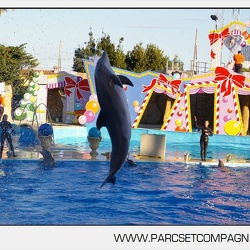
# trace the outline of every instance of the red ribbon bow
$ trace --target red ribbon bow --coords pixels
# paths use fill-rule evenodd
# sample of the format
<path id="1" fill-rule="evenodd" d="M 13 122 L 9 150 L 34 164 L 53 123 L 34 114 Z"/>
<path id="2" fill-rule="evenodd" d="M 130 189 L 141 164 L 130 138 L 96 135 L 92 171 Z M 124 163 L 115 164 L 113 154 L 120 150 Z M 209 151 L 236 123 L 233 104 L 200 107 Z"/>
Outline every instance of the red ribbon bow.
<path id="1" fill-rule="evenodd" d="M 69 90 L 72 88 L 76 88 L 76 90 L 77 98 L 79 99 L 83 98 L 83 97 L 80 90 L 85 91 L 90 91 L 89 84 L 87 79 L 80 80 L 80 81 L 76 83 L 74 80 L 69 77 L 66 76 L 65 78 L 66 84 L 65 89 L 64 87 L 65 93 L 68 97 L 69 96 L 71 95 L 72 91 Z"/>
<path id="2" fill-rule="evenodd" d="M 227 28 L 220 33 L 215 33 L 209 34 L 210 46 L 214 44 L 214 43 L 220 39 L 222 39 L 222 40 L 228 36 L 229 34 L 230 36 L 229 29 L 230 28 Z"/>
<path id="3" fill-rule="evenodd" d="M 147 86 L 143 85 L 143 90 L 142 91 L 143 93 L 147 92 L 152 89 L 157 82 L 157 80 L 155 77 L 153 80 L 152 78 L 151 84 Z"/>
<path id="4" fill-rule="evenodd" d="M 168 81 L 167 84 L 171 88 L 173 96 L 174 95 L 177 93 L 179 93 L 179 85 L 180 85 L 182 81 L 180 80 L 171 80 L 173 81 Z"/>
<path id="5" fill-rule="evenodd" d="M 222 67 L 216 67 L 215 70 L 215 76 L 214 80 L 217 81 L 222 81 L 221 86 L 221 93 L 224 93 L 223 97 L 224 97 L 231 94 L 232 88 L 232 84 L 240 88 L 242 88 L 246 85 L 245 84 L 244 82 L 246 77 L 242 75 L 238 74 L 231 74 L 226 68 Z"/>
<path id="6" fill-rule="evenodd" d="M 155 85 L 156 83 L 161 84 L 162 84 L 167 87 L 170 87 L 172 91 L 173 95 L 179 92 L 179 85 L 180 85 L 182 81 L 180 80 L 176 80 L 168 81 L 168 80 L 163 74 L 159 74 L 157 80 L 156 78 L 152 79 L 151 84 L 148 86 L 143 86 L 143 91 L 141 92 L 147 92 L 152 89 Z"/>

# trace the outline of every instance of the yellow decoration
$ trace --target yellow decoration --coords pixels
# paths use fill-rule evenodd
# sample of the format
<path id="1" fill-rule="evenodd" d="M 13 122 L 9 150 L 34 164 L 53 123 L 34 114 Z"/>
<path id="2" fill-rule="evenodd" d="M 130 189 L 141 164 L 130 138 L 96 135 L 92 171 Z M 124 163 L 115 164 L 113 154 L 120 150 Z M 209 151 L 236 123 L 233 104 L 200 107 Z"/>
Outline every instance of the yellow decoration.
<path id="1" fill-rule="evenodd" d="M 138 100 L 134 100 L 136 101 L 133 101 L 133 107 L 135 107 L 140 106 L 140 102 Z"/>
<path id="2" fill-rule="evenodd" d="M 34 90 L 39 90 L 40 88 L 41 87 L 37 84 L 36 84 L 33 86 Z"/>
<path id="3" fill-rule="evenodd" d="M 180 108 L 180 111 L 184 111 L 185 109 L 182 105 Z"/>
<path id="4" fill-rule="evenodd" d="M 45 113 L 45 110 L 36 110 L 36 113 Z"/>
<path id="5" fill-rule="evenodd" d="M 238 135 L 240 133 L 241 129 L 241 125 L 235 120 L 230 120 L 226 122 L 224 126 L 224 129 L 227 135 Z"/>
<path id="6" fill-rule="evenodd" d="M 31 96 L 30 99 L 31 102 L 34 103 L 38 100 L 37 99 L 35 96 Z"/>
<path id="7" fill-rule="evenodd" d="M 175 121 L 175 123 L 177 126 L 181 126 L 182 124 L 182 120 L 178 119 Z"/>
<path id="8" fill-rule="evenodd" d="M 98 102 L 94 100 L 91 100 L 87 102 L 85 108 L 87 110 L 91 110 L 96 114 L 99 110 L 99 104 Z"/>

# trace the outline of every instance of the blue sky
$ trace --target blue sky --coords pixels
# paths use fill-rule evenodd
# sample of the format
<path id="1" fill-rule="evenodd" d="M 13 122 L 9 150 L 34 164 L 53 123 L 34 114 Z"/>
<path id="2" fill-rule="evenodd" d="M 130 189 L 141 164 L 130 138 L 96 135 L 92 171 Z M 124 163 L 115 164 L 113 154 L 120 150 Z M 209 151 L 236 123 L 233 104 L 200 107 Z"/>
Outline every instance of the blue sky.
<path id="1" fill-rule="evenodd" d="M 88 34 L 91 26 L 94 37 L 98 39 L 102 36 L 102 32 L 110 35 L 112 41 L 117 45 L 120 37 L 124 37 L 123 48 L 124 52 L 131 50 L 138 43 L 142 42 L 144 47 L 150 43 L 156 44 L 168 56 L 172 59 L 176 53 L 185 64 L 185 69 L 190 69 L 190 60 L 193 59 L 194 50 L 195 32 L 198 28 L 198 60 L 204 62 L 210 62 L 210 50 L 208 38 L 209 31 L 215 29 L 215 23 L 209 16 L 217 13 L 218 9 L 16 9 L 13 11 L 10 9 L 0 17 L 0 44 L 7 46 L 16 46 L 27 42 L 26 50 L 39 60 L 40 64 L 38 68 L 43 69 L 51 69 L 58 64 L 59 48 L 60 41 L 62 41 L 62 70 L 71 70 L 73 63 L 74 50 L 79 47 L 83 47 L 89 38 Z M 250 9 L 240 9 L 240 21 L 245 22 L 250 21 Z M 232 9 L 225 9 L 224 24 L 226 24 L 232 20 Z M 229 52 L 224 48 L 222 62 L 227 62 L 229 57 Z"/>

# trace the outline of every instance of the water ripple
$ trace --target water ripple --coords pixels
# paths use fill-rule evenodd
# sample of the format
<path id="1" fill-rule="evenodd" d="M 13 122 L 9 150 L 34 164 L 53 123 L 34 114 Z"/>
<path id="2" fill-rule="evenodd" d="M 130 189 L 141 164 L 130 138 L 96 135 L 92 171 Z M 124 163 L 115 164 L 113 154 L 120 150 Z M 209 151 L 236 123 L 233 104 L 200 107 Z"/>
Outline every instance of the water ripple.
<path id="1" fill-rule="evenodd" d="M 109 169 L 109 162 L 57 162 L 57 167 L 49 171 L 40 169 L 37 162 L 23 162 L 13 165 L 10 160 L 3 169 L 5 174 L 0 177 L 0 224 L 40 225 L 62 224 L 71 225 L 75 224 L 88 225 L 143 225 L 147 224 L 178 225 L 231 225 L 250 224 L 250 182 L 249 178 L 250 168 L 242 168 L 232 169 L 232 174 L 223 173 L 217 168 L 202 168 L 197 165 L 192 165 L 187 168 L 182 164 L 160 163 L 140 163 L 135 167 L 124 166 L 117 174 L 117 182 L 115 186 L 107 184 L 100 190 L 100 185 L 107 176 Z"/>

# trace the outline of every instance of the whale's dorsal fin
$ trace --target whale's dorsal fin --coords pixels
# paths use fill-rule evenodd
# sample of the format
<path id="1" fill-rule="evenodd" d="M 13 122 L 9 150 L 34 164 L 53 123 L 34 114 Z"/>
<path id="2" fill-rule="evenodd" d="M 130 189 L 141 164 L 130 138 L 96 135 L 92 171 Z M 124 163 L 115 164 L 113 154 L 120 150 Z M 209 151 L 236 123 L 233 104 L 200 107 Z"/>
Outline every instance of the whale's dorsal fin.
<path id="1" fill-rule="evenodd" d="M 122 84 L 132 86 L 134 86 L 132 82 L 126 77 L 122 75 L 117 75 L 117 76 L 120 80 Z"/>
<path id="2" fill-rule="evenodd" d="M 116 74 L 112 74 L 110 75 L 112 83 L 115 85 L 117 85 L 121 87 L 122 89 L 123 87 L 123 86 L 121 82 L 118 77 L 119 76 L 114 75 Z"/>
<path id="3" fill-rule="evenodd" d="M 106 127 L 106 120 L 104 115 L 102 111 L 101 110 L 97 119 L 96 126 L 99 131 L 102 127 Z"/>

